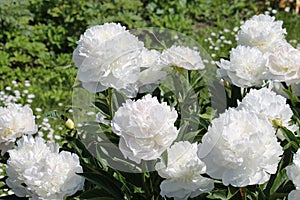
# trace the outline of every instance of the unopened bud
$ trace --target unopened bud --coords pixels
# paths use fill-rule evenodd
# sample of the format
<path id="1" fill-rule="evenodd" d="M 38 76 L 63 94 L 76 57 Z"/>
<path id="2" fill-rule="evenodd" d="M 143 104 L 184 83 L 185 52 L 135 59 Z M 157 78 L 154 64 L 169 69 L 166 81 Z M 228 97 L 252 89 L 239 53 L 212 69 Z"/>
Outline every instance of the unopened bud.
<path id="1" fill-rule="evenodd" d="M 65 124 L 67 128 L 72 130 L 72 128 L 73 130 L 75 126 L 73 121 L 70 119 L 68 119 Z"/>
<path id="2" fill-rule="evenodd" d="M 272 125 L 276 128 L 282 127 L 282 120 L 280 118 L 276 118 L 272 120 Z"/>

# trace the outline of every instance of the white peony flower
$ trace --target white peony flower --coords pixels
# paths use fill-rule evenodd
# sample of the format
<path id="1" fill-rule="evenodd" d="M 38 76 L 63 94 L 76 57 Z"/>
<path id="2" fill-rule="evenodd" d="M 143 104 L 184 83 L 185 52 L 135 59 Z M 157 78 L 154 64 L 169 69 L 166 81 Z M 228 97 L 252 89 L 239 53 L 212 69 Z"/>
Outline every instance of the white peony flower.
<path id="1" fill-rule="evenodd" d="M 40 162 L 36 163 L 29 168 L 24 172 L 24 181 L 29 191 L 33 191 L 35 195 L 42 199 L 50 199 L 48 200 L 58 199 L 62 200 L 66 196 L 71 196 L 79 190 L 83 189 L 84 182 L 84 178 L 75 174 L 83 172 L 79 162 L 79 157 L 75 154 L 71 154 L 70 152 L 62 151 L 60 154 L 52 153 L 48 154 L 46 159 L 41 160 Z"/>
<path id="2" fill-rule="evenodd" d="M 290 131 L 294 132 L 299 128 L 295 125 L 291 125 L 290 123 L 293 113 L 290 107 L 286 102 L 286 98 L 280 95 L 278 95 L 274 92 L 267 88 L 262 88 L 258 90 L 252 88 L 249 93 L 245 96 L 240 104 L 239 103 L 238 109 L 244 109 L 250 112 L 254 112 L 260 117 L 269 121 L 276 129 L 278 125 L 279 126 L 287 127 Z"/>
<path id="3" fill-rule="evenodd" d="M 199 52 L 195 50 L 193 50 L 188 47 L 180 46 L 176 46 L 174 45 L 169 48 L 163 51 L 162 54 L 162 59 L 167 65 L 171 66 L 175 66 L 190 70 L 197 70 L 204 69 L 205 67 Z"/>
<path id="4" fill-rule="evenodd" d="M 25 187 L 21 185 L 24 181 L 24 172 L 28 169 L 35 163 L 39 162 L 46 157 L 49 153 L 53 151 L 53 150 L 58 151 L 57 147 L 53 143 L 47 145 L 42 138 L 37 138 L 35 139 L 31 136 L 25 136 L 17 142 L 17 146 L 13 150 L 9 150 L 9 158 L 7 162 L 7 168 L 6 170 L 8 177 L 6 181 L 7 185 L 11 188 L 17 196 L 25 196 L 27 193 Z"/>
<path id="5" fill-rule="evenodd" d="M 176 111 L 168 106 L 165 102 L 159 103 L 156 97 L 151 97 L 151 95 L 146 95 L 141 99 L 136 101 L 128 100 L 117 110 L 112 121 L 112 128 L 115 133 L 120 136 L 119 147 L 125 158 L 129 158 L 137 163 L 141 163 L 141 159 L 146 160 L 150 160 L 157 159 L 173 142 L 177 137 L 178 131 L 174 124 L 178 116 Z"/>
<path id="6" fill-rule="evenodd" d="M 199 149 L 198 154 L 199 158 L 206 164 L 207 170 L 207 174 L 216 179 L 222 179 L 223 184 L 227 186 L 230 184 L 236 187 L 243 187 L 249 185 L 262 184 L 268 181 L 270 177 L 270 175 L 275 173 L 283 151 L 275 135 L 275 132 L 271 124 L 266 120 L 262 119 L 252 112 L 248 112 L 244 110 L 229 109 L 212 121 L 207 133 L 202 137 L 202 144 Z"/>
<path id="7" fill-rule="evenodd" d="M 192 198 L 204 193 L 210 192 L 214 187 L 214 180 L 201 176 L 201 174 L 204 174 L 206 170 L 205 164 L 198 158 L 197 154 L 198 148 L 196 143 L 192 144 L 187 141 L 175 142 L 167 151 L 168 152 L 167 167 L 162 160 L 156 164 L 155 168 L 161 177 L 166 178 L 160 185 L 161 191 L 161 196 L 165 197 L 166 196 L 170 198 L 172 197 L 176 200 L 187 199 L 190 197 Z"/>
<path id="8" fill-rule="evenodd" d="M 28 105 L 24 106 L 23 106 L 16 104 L 11 104 L 6 107 L 0 107 L 0 149 L 3 149 L 2 154 L 3 154 L 11 147 L 12 147 L 17 138 L 23 135 L 24 134 L 31 134 L 36 132 L 37 131 L 37 127 L 35 124 L 35 118 L 31 109 Z"/>
<path id="9" fill-rule="evenodd" d="M 290 200 L 298 200 L 300 197 L 300 150 L 298 150 L 294 156 L 293 163 L 292 165 L 286 167 L 286 169 L 287 175 L 290 180 L 292 180 L 293 184 L 295 185 L 296 189 L 289 193 L 288 198 Z"/>
<path id="10" fill-rule="evenodd" d="M 122 91 L 129 96 L 134 96 L 138 89 L 135 84 L 139 77 L 140 69 L 137 65 L 137 58 L 143 48 L 143 43 L 138 40 L 138 38 L 133 35 L 119 24 L 113 23 L 106 23 L 103 25 L 94 26 L 86 30 L 77 43 L 78 45 L 73 54 L 73 60 L 78 68 L 78 78 L 82 83 L 83 87 L 92 92 L 96 92 L 103 91 L 111 87 Z"/>
<path id="11" fill-rule="evenodd" d="M 138 58 L 138 65 L 141 69 L 137 83 L 137 87 L 139 88 L 139 92 L 141 93 L 148 92 L 152 92 L 158 85 L 160 80 L 166 79 L 165 78 L 167 74 L 167 73 L 161 70 L 166 67 L 168 66 L 162 62 L 161 59 L 161 54 L 159 51 L 153 50 L 149 50 L 145 48 L 144 48 Z"/>
<path id="12" fill-rule="evenodd" d="M 238 32 L 237 37 L 238 44 L 241 45 L 253 47 L 258 47 L 262 52 L 266 52 L 271 51 L 279 45 L 284 42 L 285 42 L 285 38 L 286 30 L 282 28 L 283 21 L 275 21 L 275 17 L 272 17 L 268 15 L 261 14 L 252 17 L 251 19 L 246 21 L 240 28 L 241 30 Z"/>
<path id="13" fill-rule="evenodd" d="M 292 190 L 288 195 L 288 200 L 299 200 L 300 198 L 300 190 L 296 189 L 297 190 Z"/>
<path id="14" fill-rule="evenodd" d="M 275 49 L 274 52 L 269 54 L 268 56 L 266 65 L 268 70 L 267 77 L 269 79 L 280 82 L 285 82 L 289 85 L 293 83 L 300 83 L 300 50 L 296 49 L 289 44 L 287 43 Z"/>
<path id="15" fill-rule="evenodd" d="M 62 200 L 66 196 L 74 194 L 75 192 L 83 187 L 84 180 L 85 179 L 74 173 L 82 173 L 82 168 L 80 165 L 78 156 L 65 151 L 59 152 L 59 148 L 57 144 L 51 143 L 46 144 L 42 138 L 38 137 L 34 139 L 32 136 L 23 136 L 23 138 L 17 142 L 15 149 L 8 151 L 10 157 L 7 162 L 7 167 L 6 171 L 8 176 L 6 183 L 14 192 L 17 196 L 22 197 L 29 195 L 34 199 L 53 200 L 51 199 Z"/>
<path id="16" fill-rule="evenodd" d="M 266 68 L 265 66 L 266 60 L 261 52 L 256 48 L 241 46 L 239 46 L 231 50 L 230 57 L 230 61 L 222 59 L 216 64 L 221 68 L 217 70 L 217 75 L 232 83 L 237 86 L 244 88 L 255 86 L 260 86 L 263 84 Z"/>

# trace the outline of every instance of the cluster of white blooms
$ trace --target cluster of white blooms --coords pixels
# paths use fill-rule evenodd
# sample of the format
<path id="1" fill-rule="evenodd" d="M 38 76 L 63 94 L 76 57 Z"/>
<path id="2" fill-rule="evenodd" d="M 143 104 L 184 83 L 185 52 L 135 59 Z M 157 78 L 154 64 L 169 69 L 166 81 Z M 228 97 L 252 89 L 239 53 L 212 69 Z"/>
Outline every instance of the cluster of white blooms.
<path id="1" fill-rule="evenodd" d="M 224 185 L 232 185 L 238 187 L 243 187 L 249 185 L 262 184 L 268 181 L 271 175 L 276 173 L 278 163 L 283 152 L 275 134 L 275 130 L 272 123 L 273 117 L 277 118 L 290 116 L 289 110 L 279 95 L 276 95 L 267 89 L 263 89 L 259 91 L 253 90 L 245 97 L 245 101 L 241 102 L 239 107 L 235 109 L 231 108 L 227 110 L 217 118 L 212 121 L 207 133 L 203 136 L 201 148 L 199 150 L 198 154 L 200 158 L 207 166 L 207 174 L 216 179 L 221 179 Z M 268 99 L 272 102 L 270 104 L 266 103 Z M 273 114 L 278 111 L 284 113 Z M 285 119 L 282 119 L 283 123 L 285 123 Z"/>
<path id="2" fill-rule="evenodd" d="M 207 193 L 211 191 L 214 187 L 214 182 L 212 179 L 206 178 L 200 175 L 206 173 L 206 167 L 204 163 L 198 158 L 197 154 L 198 148 L 196 143 L 191 144 L 190 142 L 186 141 L 180 141 L 182 142 L 177 142 L 167 149 L 168 156 L 167 161 L 167 165 L 162 161 L 158 162 L 155 167 L 155 168 L 161 177 L 166 178 L 160 185 L 161 191 L 161 196 L 165 197 L 166 196 L 170 198 L 172 197 L 176 200 L 183 200 L 195 197 L 203 193 Z"/>
<path id="3" fill-rule="evenodd" d="M 294 156 L 293 163 L 292 165 L 286 167 L 287 175 L 289 179 L 293 182 L 296 188 L 296 190 L 291 191 L 288 196 L 288 200 L 299 200 L 300 198 L 300 150 L 298 150 Z"/>
<path id="4" fill-rule="evenodd" d="M 139 41 L 137 37 L 132 34 L 124 27 L 119 24 L 113 23 L 106 23 L 103 25 L 94 26 L 86 30 L 77 43 L 78 45 L 73 54 L 73 60 L 78 69 L 78 78 L 81 82 L 83 87 L 91 92 L 100 92 L 110 88 L 114 88 L 123 92 L 129 97 L 135 97 L 137 92 L 143 92 L 152 91 L 158 84 L 160 80 L 164 79 L 166 74 L 161 70 L 171 64 L 177 64 L 181 67 L 189 69 L 203 69 L 204 67 L 199 53 L 187 47 L 171 47 L 167 57 L 172 60 L 167 62 L 160 52 L 146 49 L 143 42 Z M 180 59 L 177 58 L 179 53 Z"/>
<path id="5" fill-rule="evenodd" d="M 177 137 L 178 131 L 174 124 L 178 116 L 177 112 L 166 104 L 165 102 L 161 103 L 158 102 L 157 98 L 150 95 L 147 95 L 136 101 L 128 100 L 117 110 L 112 121 L 112 128 L 115 133 L 120 136 L 119 147 L 125 158 L 129 158 L 137 163 L 141 163 L 141 159 L 146 160 L 153 160 L 159 158 L 164 151 L 170 146 Z"/>
<path id="6" fill-rule="evenodd" d="M 230 108 L 212 121 L 200 144 L 183 141 L 176 141 L 179 131 L 175 125 L 178 115 L 176 110 L 148 94 L 137 100 L 128 99 L 114 114 L 111 121 L 107 120 L 101 112 L 97 113 L 97 122 L 111 126 L 114 133 L 119 136 L 119 149 L 125 158 L 139 164 L 143 161 L 151 161 L 159 159 L 154 168 L 164 180 L 160 183 L 161 196 L 178 200 L 192 198 L 204 193 L 210 192 L 214 187 L 214 181 L 202 175 L 206 174 L 212 178 L 221 180 L 225 186 L 244 187 L 249 185 L 264 184 L 269 180 L 271 175 L 276 173 L 283 151 L 278 139 L 281 135 L 279 127 L 284 127 L 293 132 L 299 127 L 291 122 L 293 113 L 285 98 L 273 92 L 268 88 L 257 89 L 251 89 L 236 108 Z M 145 48 L 143 42 L 119 24 L 111 23 L 89 28 L 81 37 L 73 54 L 73 59 L 78 69 L 78 77 L 84 88 L 92 92 L 100 92 L 110 88 L 114 88 L 123 92 L 129 97 L 135 97 L 137 93 L 152 92 L 167 75 L 166 67 L 174 66 L 190 70 L 200 70 L 206 68 L 199 52 L 186 47 L 174 45 L 161 52 Z M 251 18 L 243 24 L 237 35 L 238 46 L 230 51 L 230 60 L 221 59 L 218 65 L 217 75 L 241 88 L 260 87 L 269 79 L 271 85 L 278 82 L 284 82 L 288 84 L 300 83 L 300 50 L 292 47 L 285 39 L 286 30 L 282 26 L 283 21 L 275 21 L 275 18 L 268 15 L 261 14 Z M 30 176 L 35 173 L 37 177 L 46 177 L 44 182 L 51 182 L 46 174 L 40 175 L 45 167 L 52 164 L 43 161 L 42 168 L 37 163 L 32 170 L 10 172 L 21 177 L 21 181 L 15 181 L 15 188 L 24 189 L 22 182 L 26 184 L 26 193 L 32 195 L 45 196 L 47 191 L 44 187 L 27 185 L 27 178 L 34 182 L 38 180 Z M 296 199 L 300 194 L 298 177 L 300 153 L 295 156 L 294 165 L 287 168 L 289 178 L 293 180 L 297 190 L 288 195 L 290 199 Z M 82 184 L 78 178 L 75 184 L 67 188 L 80 189 Z M 75 192 L 55 192 L 60 189 L 53 189 L 52 194 L 71 194 Z M 58 159 L 50 162 L 59 166 Z"/>
<path id="7" fill-rule="evenodd" d="M 75 173 L 82 173 L 82 168 L 80 165 L 78 156 L 69 152 L 63 151 L 59 152 L 58 144 L 52 143 L 47 143 L 40 137 L 33 138 L 32 136 L 23 136 L 23 138 L 17 142 L 17 146 L 13 150 L 9 150 L 9 158 L 7 162 L 7 173 L 8 177 L 6 183 L 14 192 L 17 196 L 22 197 L 28 195 L 33 199 L 40 200 L 38 199 L 49 200 L 63 200 L 65 196 L 73 195 L 75 192 L 82 189 L 84 184 L 84 178 Z"/>
<path id="8" fill-rule="evenodd" d="M 20 137 L 24 134 L 32 134 L 36 132 L 37 131 L 37 127 L 35 124 L 35 118 L 31 109 L 28 105 L 24 106 L 22 106 L 18 104 L 11 104 L 6 107 L 0 107 L 0 148 L 2 151 L 1 153 L 3 154 L 10 148 L 14 145 L 14 143 L 18 137 Z"/>
<path id="9" fill-rule="evenodd" d="M 260 14 L 261 15 L 254 16 L 243 24 L 237 35 L 238 47 L 232 50 L 230 54 L 230 61 L 222 59 L 216 64 L 221 68 L 217 70 L 218 76 L 221 77 L 237 86 L 244 88 L 255 86 L 261 86 L 264 80 L 268 80 L 276 82 L 286 82 L 287 84 L 300 83 L 300 50 L 291 46 L 285 39 L 286 30 L 282 27 L 283 21 L 275 21 L 275 18 L 268 15 Z"/>

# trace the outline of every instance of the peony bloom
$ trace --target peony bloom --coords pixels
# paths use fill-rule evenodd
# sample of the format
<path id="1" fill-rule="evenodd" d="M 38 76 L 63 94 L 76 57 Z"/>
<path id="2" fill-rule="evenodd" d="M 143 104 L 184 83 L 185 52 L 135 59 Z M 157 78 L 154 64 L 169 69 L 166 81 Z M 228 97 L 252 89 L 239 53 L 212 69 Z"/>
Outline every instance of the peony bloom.
<path id="1" fill-rule="evenodd" d="M 59 153 L 51 153 L 47 155 L 47 159 L 44 159 L 40 162 L 33 165 L 25 171 L 23 175 L 25 179 L 25 183 L 29 191 L 34 191 L 35 195 L 43 199 L 50 199 L 48 200 L 57 199 L 64 199 L 65 196 L 69 196 L 73 195 L 77 191 L 82 189 L 84 184 L 84 178 L 75 174 L 83 172 L 79 162 L 79 158 L 76 154 L 72 154 L 69 152 L 63 151 Z"/>
<path id="2" fill-rule="evenodd" d="M 265 66 L 266 60 L 261 52 L 256 48 L 241 46 L 236 47 L 238 48 L 232 49 L 230 56 L 230 61 L 222 59 L 216 64 L 221 68 L 217 70 L 218 76 L 223 78 L 228 81 L 237 86 L 244 88 L 255 86 L 261 86 L 265 78 L 265 74 L 266 68 Z"/>
<path id="3" fill-rule="evenodd" d="M 119 147 L 125 158 L 135 161 L 136 163 L 140 163 L 141 159 L 146 160 L 153 160 L 158 158 L 173 142 L 177 137 L 178 131 L 174 124 L 178 116 L 176 111 L 168 106 L 165 102 L 159 103 L 156 97 L 151 97 L 151 95 L 146 95 L 141 99 L 136 101 L 128 100 L 117 110 L 112 121 L 112 128 L 115 133 L 120 136 Z"/>
<path id="4" fill-rule="evenodd" d="M 269 79 L 279 82 L 285 82 L 289 85 L 293 83 L 300 83 L 300 50 L 294 48 L 290 45 L 287 43 L 275 49 L 273 53 L 268 54 L 268 57 L 266 65 L 268 70 L 267 77 Z"/>
<path id="5" fill-rule="evenodd" d="M 286 30 L 282 28 L 283 21 L 275 21 L 275 17 L 272 17 L 268 15 L 261 14 L 252 17 L 251 19 L 246 21 L 240 28 L 241 28 L 237 35 L 238 44 L 241 45 L 253 47 L 258 47 L 262 52 L 266 52 L 274 50 L 277 46 L 284 42 L 285 42 L 285 38 Z"/>
<path id="6" fill-rule="evenodd" d="M 299 128 L 295 125 L 290 125 L 290 123 L 293 113 L 290 107 L 286 102 L 286 98 L 280 95 L 278 95 L 274 92 L 267 88 L 262 88 L 258 90 L 251 89 L 249 93 L 245 96 L 240 104 L 239 103 L 238 109 L 244 109 L 250 112 L 254 112 L 260 117 L 269 121 L 276 129 L 279 125 L 287 128 L 291 131 L 294 132 Z"/>
<path id="7" fill-rule="evenodd" d="M 272 125 L 266 120 L 262 119 L 254 113 L 243 110 L 229 109 L 212 121 L 207 133 L 202 137 L 202 144 L 198 152 L 199 158 L 206 164 L 207 170 L 207 174 L 213 178 L 218 179 L 222 179 L 223 184 L 227 186 L 230 184 L 236 187 L 243 187 L 249 185 L 262 184 L 268 181 L 271 174 L 275 174 L 281 156 L 283 152 L 279 142 L 278 143 Z"/>
<path id="8" fill-rule="evenodd" d="M 166 79 L 165 78 L 167 74 L 167 73 L 161 70 L 164 68 L 168 66 L 162 62 L 161 59 L 161 54 L 159 51 L 153 50 L 149 50 L 145 48 L 144 48 L 138 58 L 138 66 L 140 66 L 141 70 L 137 83 L 137 87 L 139 88 L 139 92 L 141 93 L 146 92 L 152 92 L 158 85 L 160 80 Z"/>
<path id="9" fill-rule="evenodd" d="M 204 193 L 210 192 L 214 187 L 214 180 L 201 176 L 201 174 L 204 174 L 206 170 L 205 164 L 198 158 L 197 154 L 198 148 L 196 143 L 192 144 L 187 141 L 175 142 L 167 151 L 168 153 L 168 159 L 167 167 L 163 161 L 156 164 L 155 168 L 161 177 L 166 178 L 160 185 L 161 191 L 161 196 L 165 197 L 166 196 L 170 198 L 174 197 L 175 200 L 187 199 L 190 197 L 192 198 Z"/>
<path id="10" fill-rule="evenodd" d="M 205 67 L 199 52 L 191 49 L 188 47 L 178 46 L 174 46 L 174 45 L 169 48 L 163 51 L 162 54 L 162 60 L 167 64 L 170 66 L 175 66 L 183 68 L 189 70 L 197 70 L 204 69 Z"/>
<path id="11" fill-rule="evenodd" d="M 288 198 L 288 200 L 299 200 L 300 198 L 300 150 L 298 150 L 294 156 L 293 163 L 292 165 L 286 167 L 287 175 L 289 179 L 293 182 L 296 188 L 296 189 L 289 193 Z"/>
<path id="12" fill-rule="evenodd" d="M 299 200 L 300 198 L 300 190 L 298 189 L 291 191 L 288 196 L 288 200 Z"/>
<path id="13" fill-rule="evenodd" d="M 2 154 L 6 152 L 10 147 L 12 147 L 17 138 L 23 135 L 24 134 L 31 134 L 36 132 L 37 131 L 37 127 L 35 124 L 35 118 L 31 109 L 28 105 L 24 106 L 23 106 L 16 104 L 11 104 L 6 107 L 0 107 L 0 149 L 3 149 Z"/>
<path id="14" fill-rule="evenodd" d="M 78 68 L 78 78 L 82 83 L 83 87 L 92 92 L 99 92 L 111 87 L 122 91 L 129 96 L 135 96 L 138 89 L 135 84 L 139 77 L 140 69 L 137 63 L 137 58 L 143 48 L 143 43 L 138 40 L 138 38 L 133 35 L 119 24 L 113 23 L 106 23 L 103 25 L 94 26 L 86 30 L 77 43 L 78 45 L 73 54 L 73 60 Z"/>
<path id="15" fill-rule="evenodd" d="M 82 168 L 80 165 L 78 156 L 64 151 L 58 153 L 59 147 L 54 143 L 50 143 L 46 144 L 44 140 L 40 137 L 34 138 L 30 136 L 25 136 L 17 142 L 17 145 L 14 150 L 8 150 L 10 157 L 7 162 L 7 169 L 6 171 L 8 176 L 6 183 L 14 192 L 17 196 L 22 197 L 28 195 L 35 199 L 54 200 L 62 200 L 65 196 L 69 196 L 73 194 L 78 190 L 83 188 L 84 179 L 75 173 L 82 173 Z"/>

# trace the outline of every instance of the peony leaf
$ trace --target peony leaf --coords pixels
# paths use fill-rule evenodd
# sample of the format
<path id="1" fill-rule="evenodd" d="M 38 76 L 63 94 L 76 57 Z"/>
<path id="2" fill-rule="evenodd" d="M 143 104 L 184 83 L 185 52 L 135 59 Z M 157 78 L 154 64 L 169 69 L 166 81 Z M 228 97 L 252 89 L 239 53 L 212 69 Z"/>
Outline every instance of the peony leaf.
<path id="1" fill-rule="evenodd" d="M 226 190 L 215 190 L 213 193 L 207 196 L 208 199 L 215 199 L 224 200 L 228 200 L 226 193 Z"/>
<path id="2" fill-rule="evenodd" d="M 124 197 L 123 191 L 121 189 L 123 184 L 117 180 L 113 178 L 104 172 L 100 171 L 98 171 L 94 173 L 78 173 L 79 175 L 84 177 L 87 180 L 99 186 L 105 190 L 107 192 L 117 199 L 123 199 Z"/>
<path id="3" fill-rule="evenodd" d="M 79 196 L 80 199 L 93 200 L 93 199 L 96 200 L 96 199 L 99 200 L 112 200 L 115 198 L 111 197 L 107 196 L 108 197 L 102 197 L 106 195 L 105 193 L 107 193 L 101 189 L 95 188 L 93 189 L 86 191 Z"/>
<path id="4" fill-rule="evenodd" d="M 168 152 L 166 149 L 166 152 L 165 150 L 161 156 L 163 162 L 165 166 L 168 166 Z"/>
<path id="5" fill-rule="evenodd" d="M 293 133 L 286 128 L 284 127 L 279 128 L 281 129 L 284 136 L 291 146 L 296 150 L 299 148 L 300 141 L 299 140 L 294 134 L 295 133 Z"/>
<path id="6" fill-rule="evenodd" d="M 277 175 L 274 181 L 270 190 L 270 195 L 273 195 L 284 182 L 288 181 L 288 178 L 286 174 L 286 170 L 284 169 L 282 170 L 278 173 L 277 174 Z"/>
<path id="7" fill-rule="evenodd" d="M 182 140 L 184 141 L 188 141 L 193 142 L 195 137 L 200 133 L 203 129 L 195 131 L 194 131 L 187 133 L 184 135 Z"/>

